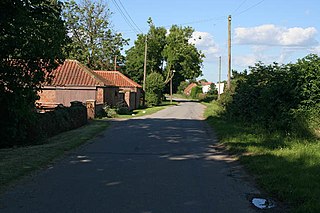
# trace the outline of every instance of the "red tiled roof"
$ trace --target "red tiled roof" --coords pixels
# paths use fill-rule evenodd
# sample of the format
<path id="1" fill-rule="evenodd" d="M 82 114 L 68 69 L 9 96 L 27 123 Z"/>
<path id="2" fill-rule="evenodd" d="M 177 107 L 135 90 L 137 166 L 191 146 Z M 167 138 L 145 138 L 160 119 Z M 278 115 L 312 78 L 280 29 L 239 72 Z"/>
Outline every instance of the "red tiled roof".
<path id="1" fill-rule="evenodd" d="M 83 65 L 79 62 L 75 60 L 65 60 L 64 64 L 61 65 L 56 69 L 52 71 L 53 78 L 51 82 L 46 84 L 48 86 L 109 86 L 113 86 L 111 82 L 106 79 L 103 78 L 87 67 Z"/>
<path id="2" fill-rule="evenodd" d="M 93 71 L 96 73 L 101 76 L 105 79 L 111 82 L 116 86 L 121 87 L 130 87 L 141 88 L 143 87 L 129 78 L 125 76 L 125 75 L 118 71 Z"/>
<path id="3" fill-rule="evenodd" d="M 203 86 L 210 85 L 213 83 L 211 82 L 207 82 L 202 81 L 199 83 Z"/>
<path id="4" fill-rule="evenodd" d="M 185 88 L 184 92 L 185 94 L 189 94 L 191 91 L 193 87 L 197 86 L 197 84 L 196 83 L 192 83 L 190 84 Z"/>

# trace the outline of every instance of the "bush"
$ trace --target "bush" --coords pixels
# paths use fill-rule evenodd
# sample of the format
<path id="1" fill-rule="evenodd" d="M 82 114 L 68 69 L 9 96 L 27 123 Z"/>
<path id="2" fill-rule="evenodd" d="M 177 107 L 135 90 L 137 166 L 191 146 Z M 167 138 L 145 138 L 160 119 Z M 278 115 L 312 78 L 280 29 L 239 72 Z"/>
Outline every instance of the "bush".
<path id="1" fill-rule="evenodd" d="M 164 80 L 162 75 L 158 73 L 154 72 L 150 74 L 149 74 L 146 79 L 146 103 L 151 106 L 153 105 L 157 105 L 161 103 L 163 97 L 162 92 L 165 85 L 164 84 Z"/>
<path id="2" fill-rule="evenodd" d="M 48 112 L 44 113 L 35 113 L 35 122 L 29 124 L 28 129 L 28 133 L 26 139 L 19 145 L 23 145 L 38 144 L 43 142 L 43 139 L 53 136 L 62 132 L 77 128 L 86 124 L 87 122 L 87 111 L 85 106 L 81 104 L 76 104 L 70 107 L 59 106 L 53 111 Z"/>
<path id="3" fill-rule="evenodd" d="M 189 84 L 187 81 L 182 81 L 178 87 L 177 90 L 179 94 L 184 94 L 184 90 L 186 89 Z"/>
<path id="4" fill-rule="evenodd" d="M 275 63 L 269 65 L 265 65 L 261 63 L 256 64 L 254 67 L 250 67 L 250 74 L 241 75 L 241 79 L 237 79 L 235 91 L 230 93 L 226 92 L 222 95 L 219 103 L 226 107 L 226 112 L 231 116 L 245 122 L 254 123 L 261 125 L 269 131 L 277 131 L 297 133 L 303 135 L 307 133 L 314 132 L 319 127 L 320 97 L 319 89 L 320 87 L 320 58 L 315 55 L 309 55 L 299 61 L 295 64 L 283 65 L 279 65 Z"/>
<path id="5" fill-rule="evenodd" d="M 212 101 L 217 99 L 217 95 L 203 94 L 199 94 L 198 98 L 200 102 L 201 101 L 202 101 L 207 103 L 212 102 Z"/>
<path id="6" fill-rule="evenodd" d="M 161 98 L 159 98 L 158 94 L 146 92 L 146 105 L 149 107 L 153 106 L 158 105 L 161 103 Z"/>
<path id="7" fill-rule="evenodd" d="M 112 118 L 116 117 L 117 114 L 116 109 L 111 107 L 110 105 L 106 104 L 102 107 L 102 110 L 100 114 L 99 113 L 98 117 L 105 117 Z"/>
<path id="8" fill-rule="evenodd" d="M 234 93 L 230 90 L 225 90 L 224 93 L 223 92 L 220 96 L 220 100 L 219 98 L 218 102 L 221 106 L 225 108 L 225 107 L 230 106 L 228 105 L 232 103 Z"/>
<path id="9" fill-rule="evenodd" d="M 127 104 L 126 105 L 125 101 L 121 100 L 123 101 L 118 102 L 116 105 L 116 113 L 120 115 L 126 115 L 130 114 L 130 111 Z"/>
<path id="10" fill-rule="evenodd" d="M 196 99 L 198 98 L 198 95 L 202 93 L 202 90 L 200 86 L 195 86 L 197 87 L 193 87 L 191 90 L 191 93 L 190 94 L 191 98 Z"/>

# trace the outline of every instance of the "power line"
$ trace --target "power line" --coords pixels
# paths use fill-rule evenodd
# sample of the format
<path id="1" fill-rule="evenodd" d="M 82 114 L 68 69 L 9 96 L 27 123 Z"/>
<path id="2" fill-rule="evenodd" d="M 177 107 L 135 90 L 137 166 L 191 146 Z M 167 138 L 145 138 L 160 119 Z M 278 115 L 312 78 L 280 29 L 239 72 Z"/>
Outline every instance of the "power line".
<path id="1" fill-rule="evenodd" d="M 245 12 L 246 12 L 251 9 L 257 6 L 263 2 L 264 1 L 266 0 L 262 0 L 257 3 L 242 11 L 235 15 L 239 15 L 244 13 Z"/>
<path id="2" fill-rule="evenodd" d="M 243 2 L 231 13 L 232 15 L 241 8 L 241 6 L 248 0 L 243 0 L 245 1 L 241 1 Z"/>
<path id="3" fill-rule="evenodd" d="M 127 15 L 136 28 L 137 29 L 142 33 L 143 33 L 141 30 L 133 20 L 123 5 L 121 1 L 122 0 L 119 0 L 119 2 L 121 6 L 124 10 Z"/>
<path id="4" fill-rule="evenodd" d="M 116 7 L 116 8 L 120 13 L 123 18 L 128 25 L 134 32 L 138 34 L 139 32 L 139 30 L 137 30 L 126 16 L 116 1 L 117 0 L 112 0 L 112 1 Z"/>
<path id="5" fill-rule="evenodd" d="M 214 21 L 219 21 L 226 20 L 224 19 L 228 16 L 221 16 L 217 17 L 208 19 L 203 19 L 190 22 L 179 23 L 175 25 L 177 25 L 181 26 L 188 25 L 202 23 Z M 120 30 L 127 33 L 130 33 L 134 31 L 131 30 Z M 167 28 L 172 26 L 172 24 L 170 25 L 165 25 L 160 27 L 162 27 Z"/>
<path id="6" fill-rule="evenodd" d="M 208 22 L 214 21 L 218 21 L 225 20 L 225 18 L 228 16 L 220 16 L 218 17 L 206 19 L 203 19 L 190 22 L 186 22 L 178 24 L 175 24 L 181 26 L 185 25 L 194 24 Z M 164 25 L 166 26 L 161 26 L 166 28 L 168 27 L 170 27 L 173 25 Z"/>

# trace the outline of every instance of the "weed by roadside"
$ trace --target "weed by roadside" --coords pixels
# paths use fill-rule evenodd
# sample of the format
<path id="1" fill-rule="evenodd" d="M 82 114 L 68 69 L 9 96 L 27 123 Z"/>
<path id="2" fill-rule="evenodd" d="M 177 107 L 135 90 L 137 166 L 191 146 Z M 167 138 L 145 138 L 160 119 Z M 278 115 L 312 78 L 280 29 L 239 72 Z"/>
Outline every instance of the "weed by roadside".
<path id="1" fill-rule="evenodd" d="M 138 117 L 152 114 L 164 109 L 168 107 L 173 105 L 177 105 L 179 103 L 174 101 L 171 104 L 170 101 L 163 101 L 160 105 L 151 107 L 142 108 L 134 110 L 131 112 L 127 114 L 118 114 L 114 117 L 117 118 L 127 119 L 129 118 Z"/>
<path id="2" fill-rule="evenodd" d="M 240 160 L 254 176 L 261 187 L 281 201 L 284 201 L 290 205 L 292 212 L 320 212 L 320 203 L 317 201 L 320 196 L 320 140 L 315 138 L 300 138 L 275 132 L 271 133 L 261 127 L 252 125 L 247 125 L 233 121 L 232 119 L 226 119 L 220 116 L 221 108 L 216 102 L 208 103 L 205 115 L 208 123 L 214 127 L 219 139 L 228 149 L 232 153 L 238 155 Z"/>
<path id="3" fill-rule="evenodd" d="M 102 131 L 107 128 L 109 122 L 101 120 L 95 120 L 84 126 L 77 129 L 65 132 L 48 139 L 46 143 L 41 145 L 23 147 L 6 149 L 0 149 L 0 192 L 4 190 L 7 186 L 24 176 L 30 174 L 35 171 L 46 166 L 55 159 L 64 155 L 65 152 L 77 147 L 84 143 L 93 138 Z"/>

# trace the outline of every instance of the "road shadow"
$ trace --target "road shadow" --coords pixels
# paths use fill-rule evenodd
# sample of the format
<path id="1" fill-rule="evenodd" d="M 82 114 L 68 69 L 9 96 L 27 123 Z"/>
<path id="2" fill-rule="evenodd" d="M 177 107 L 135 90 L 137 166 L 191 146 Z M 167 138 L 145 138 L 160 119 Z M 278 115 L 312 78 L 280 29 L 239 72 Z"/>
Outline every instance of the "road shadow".
<path id="1" fill-rule="evenodd" d="M 89 143 L 70 153 L 67 157 L 35 177 L 29 182 L 17 187 L 0 199 L 0 211 L 5 212 L 63 212 L 67 209 L 72 209 L 73 212 L 187 212 L 256 212 L 249 199 L 254 195 L 262 195 L 253 182 L 235 158 L 226 154 L 218 142 L 211 129 L 205 121 L 188 119 L 170 119 L 142 118 L 127 120 L 112 120 L 109 128 Z"/>

